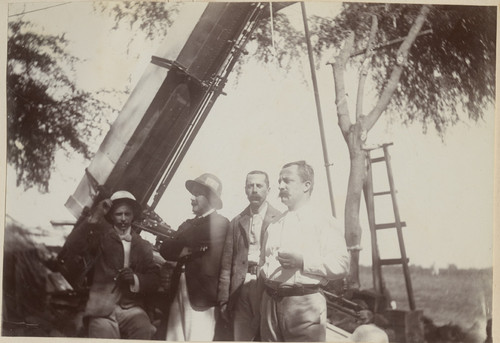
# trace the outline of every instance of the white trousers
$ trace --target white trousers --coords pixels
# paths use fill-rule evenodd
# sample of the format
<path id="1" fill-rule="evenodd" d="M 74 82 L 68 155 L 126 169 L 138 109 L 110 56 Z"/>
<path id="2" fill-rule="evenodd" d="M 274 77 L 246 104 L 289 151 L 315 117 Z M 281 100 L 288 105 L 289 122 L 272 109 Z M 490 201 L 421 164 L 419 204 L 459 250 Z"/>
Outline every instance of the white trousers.
<path id="1" fill-rule="evenodd" d="M 283 342 L 293 341 L 300 342 L 325 342 L 326 336 L 327 311 L 325 298 L 321 293 L 317 293 L 306 295 L 277 298 L 273 298 L 264 292 L 262 297 L 261 308 L 261 323 L 260 332 L 262 341 Z"/>
<path id="2" fill-rule="evenodd" d="M 215 307 L 207 307 L 200 308 L 193 306 L 190 302 L 184 272 L 180 277 L 178 291 L 170 309 L 167 327 L 166 341 L 212 341 L 214 337 L 216 320 L 215 315 Z"/>

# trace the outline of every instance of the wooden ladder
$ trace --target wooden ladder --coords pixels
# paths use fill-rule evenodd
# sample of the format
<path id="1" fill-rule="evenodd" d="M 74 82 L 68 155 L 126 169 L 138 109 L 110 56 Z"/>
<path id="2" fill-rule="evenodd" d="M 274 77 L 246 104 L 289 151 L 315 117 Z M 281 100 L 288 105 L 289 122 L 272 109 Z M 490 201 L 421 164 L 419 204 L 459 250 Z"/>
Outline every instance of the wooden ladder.
<path id="1" fill-rule="evenodd" d="M 371 235 L 373 282 L 375 290 L 380 294 L 385 294 L 385 285 L 382 273 L 382 267 L 390 265 L 402 265 L 406 286 L 410 310 L 415 310 L 415 304 L 409 269 L 409 260 L 407 257 L 404 242 L 402 228 L 406 226 L 406 223 L 401 221 L 396 197 L 396 193 L 388 148 L 392 143 L 387 143 L 371 148 L 364 148 L 367 155 L 367 177 L 364 186 L 364 193 Z M 396 229 L 401 258 L 381 259 L 379 252 L 377 234 L 378 230 Z M 388 195 L 392 196 L 391 197 L 395 221 L 390 223 L 384 223 L 380 224 L 376 223 L 375 214 L 375 198 Z M 389 185 L 389 190 L 374 193 L 372 164 L 385 161 Z M 383 149 L 383 156 L 374 158 L 371 155 L 373 150 Z"/>

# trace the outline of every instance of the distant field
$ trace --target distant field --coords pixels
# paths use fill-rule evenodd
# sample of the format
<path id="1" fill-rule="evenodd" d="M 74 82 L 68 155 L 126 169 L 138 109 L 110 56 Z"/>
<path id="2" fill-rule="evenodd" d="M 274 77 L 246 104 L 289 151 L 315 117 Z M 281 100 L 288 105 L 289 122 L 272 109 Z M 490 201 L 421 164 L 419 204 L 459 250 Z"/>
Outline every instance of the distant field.
<path id="1" fill-rule="evenodd" d="M 415 297 L 416 308 L 423 310 L 424 315 L 432 319 L 436 325 L 442 325 L 452 323 L 467 328 L 474 324 L 474 322 L 484 320 L 485 316 L 491 319 L 492 299 L 492 269 L 474 270 L 460 270 L 455 268 L 441 269 L 439 275 L 432 275 L 431 270 L 418 267 L 411 266 L 411 276 Z M 401 267 L 383 267 L 384 279 L 392 297 L 397 303 L 398 309 L 408 309 L 408 303 L 405 283 Z M 360 267 L 360 275 L 362 288 L 372 288 L 372 280 L 371 267 Z"/>

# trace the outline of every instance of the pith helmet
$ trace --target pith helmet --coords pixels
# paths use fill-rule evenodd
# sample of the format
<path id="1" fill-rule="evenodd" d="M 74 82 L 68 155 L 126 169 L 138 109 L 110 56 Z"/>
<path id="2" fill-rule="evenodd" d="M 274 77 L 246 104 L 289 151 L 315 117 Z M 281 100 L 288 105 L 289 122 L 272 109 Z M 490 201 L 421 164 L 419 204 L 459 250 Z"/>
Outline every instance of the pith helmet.
<path id="1" fill-rule="evenodd" d="M 200 176 L 194 180 L 190 180 L 186 181 L 185 185 L 187 189 L 191 194 L 196 195 L 202 195 L 206 196 L 212 206 L 216 209 L 221 209 L 223 205 L 221 198 L 222 188 L 222 184 L 220 180 L 214 175 L 209 173 L 205 173 Z"/>

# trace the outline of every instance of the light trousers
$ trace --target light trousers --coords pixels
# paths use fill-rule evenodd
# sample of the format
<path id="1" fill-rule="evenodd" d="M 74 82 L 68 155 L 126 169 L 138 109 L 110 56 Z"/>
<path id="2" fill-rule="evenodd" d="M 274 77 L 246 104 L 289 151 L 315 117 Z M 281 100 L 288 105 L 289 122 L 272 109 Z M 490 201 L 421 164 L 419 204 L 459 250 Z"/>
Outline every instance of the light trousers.
<path id="1" fill-rule="evenodd" d="M 321 342 L 326 340 L 326 324 L 327 320 L 326 303 L 324 296 L 319 292 L 314 294 L 276 298 L 270 296 L 264 291 L 261 304 L 261 325 L 260 332 L 262 341 L 284 341 Z"/>
<path id="2" fill-rule="evenodd" d="M 216 320 L 215 315 L 215 307 L 208 307 L 200 308 L 192 305 L 190 302 L 184 272 L 180 277 L 178 291 L 171 306 L 168 319 L 166 341 L 212 341 L 214 337 Z"/>
<path id="3" fill-rule="evenodd" d="M 156 330 L 145 311 L 141 307 L 135 306 L 130 308 L 124 309 L 117 305 L 114 311 L 107 317 L 89 317 L 88 324 L 88 332 L 90 338 L 118 338 L 139 339 L 148 340 L 152 337 Z"/>

